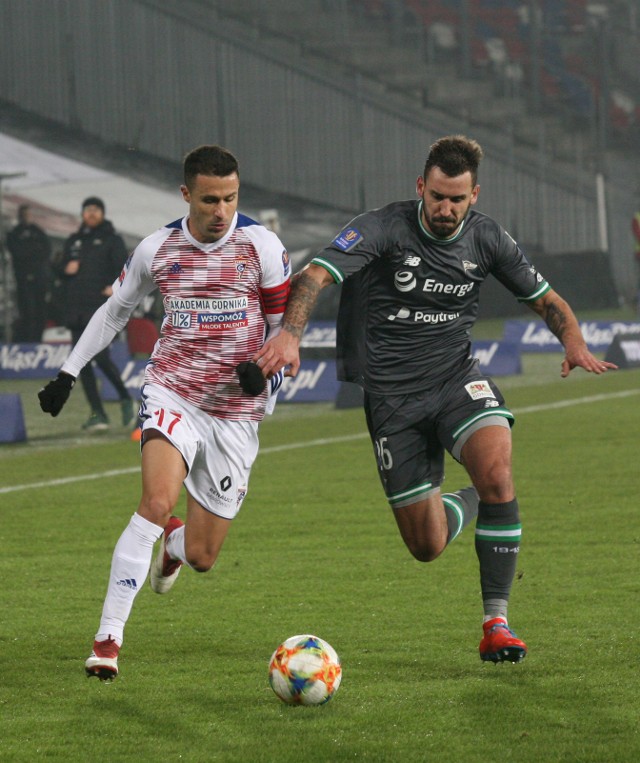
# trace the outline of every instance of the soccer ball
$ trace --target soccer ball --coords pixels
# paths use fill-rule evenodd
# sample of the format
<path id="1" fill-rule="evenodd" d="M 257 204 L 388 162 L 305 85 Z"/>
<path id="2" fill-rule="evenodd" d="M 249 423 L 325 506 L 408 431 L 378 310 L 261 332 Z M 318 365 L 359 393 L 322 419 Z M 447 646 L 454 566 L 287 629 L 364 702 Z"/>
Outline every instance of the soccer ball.
<path id="1" fill-rule="evenodd" d="M 290 637 L 277 647 L 271 658 L 269 666 L 269 683 L 276 695 L 286 704 L 318 705 L 326 703 L 337 691 L 341 683 L 342 673 L 340 659 L 331 645 L 317 636 L 306 634 Z"/>

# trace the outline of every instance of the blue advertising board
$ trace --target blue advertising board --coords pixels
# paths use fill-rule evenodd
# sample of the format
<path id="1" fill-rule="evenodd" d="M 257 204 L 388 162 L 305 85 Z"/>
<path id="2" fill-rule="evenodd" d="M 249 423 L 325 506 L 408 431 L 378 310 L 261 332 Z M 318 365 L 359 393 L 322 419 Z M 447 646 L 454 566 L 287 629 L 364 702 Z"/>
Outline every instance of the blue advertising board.
<path id="1" fill-rule="evenodd" d="M 539 320 L 506 320 L 504 326 L 503 340 L 518 344 L 521 352 L 563 352 L 562 345 L 545 324 Z M 640 332 L 640 322 L 612 321 L 580 321 L 580 327 L 591 352 L 605 352 L 611 344 L 616 335 Z"/>
<path id="2" fill-rule="evenodd" d="M 295 378 L 285 377 L 284 381 L 279 393 L 278 402 L 331 402 L 335 400 L 341 384 L 336 380 L 336 362 L 332 359 L 325 360 L 303 360 L 299 372 Z"/>
<path id="3" fill-rule="evenodd" d="M 303 348 L 311 348 L 322 353 L 322 358 L 303 358 L 299 374 L 294 378 L 286 378 L 279 394 L 279 402 L 328 402 L 336 400 L 341 384 L 336 378 L 336 365 L 334 357 L 335 341 L 335 324 L 331 322 L 319 322 L 310 324 L 303 338 Z M 41 344 L 0 345 L 0 379 L 50 379 L 55 375 L 68 356 L 71 348 L 69 344 Z M 500 341 L 479 341 L 473 343 L 472 354 L 479 359 L 481 368 L 489 374 L 498 376 L 521 373 L 520 358 L 517 345 Z M 111 357 L 118 368 L 125 384 L 134 399 L 139 399 L 147 360 L 130 357 L 126 342 L 116 341 L 111 346 Z M 101 396 L 106 401 L 117 401 L 117 392 L 97 367 L 96 374 L 101 386 Z"/>
<path id="4" fill-rule="evenodd" d="M 47 379 L 56 375 L 59 369 L 69 355 L 71 348 L 71 344 L 25 343 L 20 344 L 0 344 L 0 379 Z"/>
<path id="5" fill-rule="evenodd" d="M 522 373 L 522 367 L 519 347 L 516 343 L 496 340 L 473 341 L 471 354 L 478 359 L 481 370 L 492 376 L 502 376 L 517 375 Z"/>

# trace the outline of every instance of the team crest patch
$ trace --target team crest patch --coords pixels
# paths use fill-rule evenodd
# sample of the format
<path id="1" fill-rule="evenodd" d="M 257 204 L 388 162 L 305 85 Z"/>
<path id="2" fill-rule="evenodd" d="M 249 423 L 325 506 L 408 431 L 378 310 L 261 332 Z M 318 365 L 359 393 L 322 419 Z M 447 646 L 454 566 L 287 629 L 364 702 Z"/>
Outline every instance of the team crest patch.
<path id="1" fill-rule="evenodd" d="M 244 254 L 240 254 L 235 257 L 235 267 L 238 279 L 241 279 L 245 272 L 247 268 L 248 262 L 248 256 Z"/>
<path id="2" fill-rule="evenodd" d="M 478 400 L 484 398 L 496 398 L 489 384 L 486 380 L 481 380 L 479 381 L 475 381 L 465 385 L 465 388 L 470 397 L 474 400 Z"/>
<path id="3" fill-rule="evenodd" d="M 349 251 L 358 243 L 363 240 L 363 236 L 356 228 L 346 228 L 332 241 L 333 245 L 337 248 L 345 252 Z"/>

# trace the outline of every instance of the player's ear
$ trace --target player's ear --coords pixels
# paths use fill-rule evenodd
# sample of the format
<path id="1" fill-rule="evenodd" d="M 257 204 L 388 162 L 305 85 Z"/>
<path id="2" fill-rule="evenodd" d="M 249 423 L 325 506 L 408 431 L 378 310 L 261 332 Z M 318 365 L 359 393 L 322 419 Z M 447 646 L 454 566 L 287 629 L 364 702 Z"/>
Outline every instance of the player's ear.
<path id="1" fill-rule="evenodd" d="M 190 195 L 188 187 L 185 185 L 181 185 L 180 188 L 183 198 L 185 202 L 190 203 Z"/>
<path id="2" fill-rule="evenodd" d="M 416 183 L 416 189 L 417 195 L 422 199 L 423 195 L 425 184 L 424 179 L 422 176 L 418 176 Z"/>
<path id="3" fill-rule="evenodd" d="M 476 203 L 479 193 L 480 189 L 480 185 L 476 184 L 472 191 L 470 198 L 470 204 L 472 205 Z"/>

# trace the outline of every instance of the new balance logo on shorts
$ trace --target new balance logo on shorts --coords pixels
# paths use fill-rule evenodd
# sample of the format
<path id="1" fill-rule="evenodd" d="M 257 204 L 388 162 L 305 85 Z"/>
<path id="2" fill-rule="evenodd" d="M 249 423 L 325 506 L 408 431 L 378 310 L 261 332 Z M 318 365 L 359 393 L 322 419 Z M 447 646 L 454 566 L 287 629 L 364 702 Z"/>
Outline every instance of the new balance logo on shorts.
<path id="1" fill-rule="evenodd" d="M 137 584 L 135 579 L 124 579 L 117 581 L 117 585 L 125 587 L 135 591 L 138 589 Z"/>

